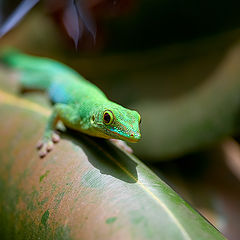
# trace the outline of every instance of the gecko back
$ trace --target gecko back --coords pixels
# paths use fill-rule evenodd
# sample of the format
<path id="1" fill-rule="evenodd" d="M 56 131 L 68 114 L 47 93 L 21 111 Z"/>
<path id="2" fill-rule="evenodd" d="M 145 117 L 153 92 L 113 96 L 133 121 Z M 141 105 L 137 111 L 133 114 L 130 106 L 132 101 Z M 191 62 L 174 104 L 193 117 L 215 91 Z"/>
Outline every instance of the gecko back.
<path id="1" fill-rule="evenodd" d="M 0 61 L 12 69 L 18 71 L 20 74 L 20 82 L 23 88 L 32 89 L 47 90 L 55 79 L 59 76 L 63 77 L 64 76 L 68 76 L 68 78 L 79 78 L 79 74 L 72 69 L 65 65 L 49 58 L 37 57 L 24 54 L 14 49 L 3 49 L 0 54 Z"/>
<path id="2" fill-rule="evenodd" d="M 105 94 L 96 86 L 85 79 L 78 73 L 69 67 L 61 63 L 51 59 L 42 57 L 37 57 L 24 54 L 16 50 L 12 49 L 2 50 L 2 52 L 0 55 L 0 60 L 12 69 L 17 70 L 20 74 L 19 80 L 20 84 L 23 89 L 38 90 L 43 90 L 47 91 L 52 102 L 57 103 L 63 103 L 68 104 L 72 102 L 83 101 L 88 98 L 94 99 L 96 97 L 99 99 L 106 98 Z"/>

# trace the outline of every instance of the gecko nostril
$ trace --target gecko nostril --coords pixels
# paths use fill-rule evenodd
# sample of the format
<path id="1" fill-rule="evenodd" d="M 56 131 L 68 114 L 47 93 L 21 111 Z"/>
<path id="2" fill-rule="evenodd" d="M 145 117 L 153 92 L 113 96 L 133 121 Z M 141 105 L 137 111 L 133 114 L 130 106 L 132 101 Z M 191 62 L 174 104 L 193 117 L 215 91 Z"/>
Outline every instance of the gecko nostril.
<path id="1" fill-rule="evenodd" d="M 135 135 L 133 133 L 129 135 L 132 137 Z"/>

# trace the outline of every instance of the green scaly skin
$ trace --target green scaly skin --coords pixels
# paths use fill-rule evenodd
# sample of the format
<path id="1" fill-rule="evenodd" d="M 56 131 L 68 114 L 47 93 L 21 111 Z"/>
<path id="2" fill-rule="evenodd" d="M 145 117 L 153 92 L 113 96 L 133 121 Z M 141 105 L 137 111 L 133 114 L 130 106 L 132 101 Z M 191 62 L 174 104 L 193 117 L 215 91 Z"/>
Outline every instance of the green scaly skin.
<path id="1" fill-rule="evenodd" d="M 50 59 L 30 56 L 14 51 L 9 50 L 2 53 L 1 60 L 10 67 L 19 71 L 20 75 L 20 83 L 24 89 L 36 89 L 45 90 L 48 92 L 50 100 L 55 104 L 51 115 L 47 123 L 43 138 L 38 145 L 40 158 L 46 156 L 47 152 L 52 150 L 54 143 L 58 142 L 60 138 L 54 131 L 59 120 L 66 126 L 89 135 L 109 139 L 117 139 L 132 142 L 136 142 L 140 140 L 141 136 L 139 127 L 140 121 L 140 116 L 138 112 L 125 108 L 120 105 L 109 100 L 101 90 L 91 83 L 86 80 L 72 69 L 63 64 Z M 125 146 L 123 143 L 119 143 L 120 146 Z M 130 151 L 127 145 L 125 149 Z"/>

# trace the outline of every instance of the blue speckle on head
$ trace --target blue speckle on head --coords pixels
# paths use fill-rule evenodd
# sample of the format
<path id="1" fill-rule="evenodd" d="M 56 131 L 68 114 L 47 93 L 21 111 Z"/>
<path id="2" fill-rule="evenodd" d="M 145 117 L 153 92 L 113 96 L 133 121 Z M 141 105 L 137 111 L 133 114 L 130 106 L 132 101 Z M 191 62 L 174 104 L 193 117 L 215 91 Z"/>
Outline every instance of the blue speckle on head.
<path id="1" fill-rule="evenodd" d="M 110 130 L 113 132 L 114 132 L 121 135 L 125 135 L 125 132 L 120 129 L 116 127 L 112 127 Z"/>

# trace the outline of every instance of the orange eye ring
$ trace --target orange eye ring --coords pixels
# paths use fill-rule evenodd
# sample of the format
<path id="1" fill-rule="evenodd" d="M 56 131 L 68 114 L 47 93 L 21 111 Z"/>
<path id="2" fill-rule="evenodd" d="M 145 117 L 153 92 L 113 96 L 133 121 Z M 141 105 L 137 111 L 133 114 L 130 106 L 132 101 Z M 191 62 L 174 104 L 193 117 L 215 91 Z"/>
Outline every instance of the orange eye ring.
<path id="1" fill-rule="evenodd" d="M 114 116 L 112 112 L 113 111 L 107 110 L 105 112 L 104 110 L 103 117 L 103 121 L 105 125 L 109 125 L 113 122 L 114 118 Z"/>

